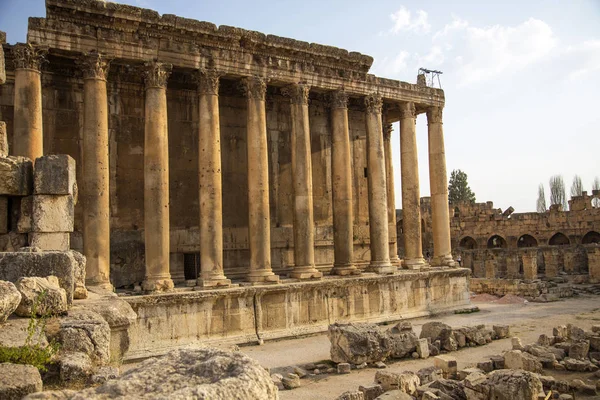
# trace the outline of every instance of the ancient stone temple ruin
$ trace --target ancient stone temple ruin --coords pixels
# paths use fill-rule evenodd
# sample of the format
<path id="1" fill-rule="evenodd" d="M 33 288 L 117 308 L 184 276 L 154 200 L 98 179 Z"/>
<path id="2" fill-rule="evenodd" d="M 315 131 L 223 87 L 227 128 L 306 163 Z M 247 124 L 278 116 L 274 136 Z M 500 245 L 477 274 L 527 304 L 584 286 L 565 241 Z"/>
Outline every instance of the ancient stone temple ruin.
<path id="1" fill-rule="evenodd" d="M 381 78 L 368 73 L 374 59 L 358 53 L 232 27 L 197 21 L 130 6 L 94 0 L 46 0 L 46 18 L 29 18 L 27 43 L 3 44 L 6 60 L 6 84 L 0 87 L 0 120 L 5 120 L 10 154 L 35 160 L 46 154 L 68 154 L 75 160 L 80 201 L 74 207 L 74 228 L 62 247 L 81 251 L 87 257 L 86 282 L 89 287 L 134 289 L 165 294 L 123 297 L 137 313 L 137 322 L 131 329 L 130 358 L 194 343 L 203 338 L 269 338 L 324 330 L 331 321 L 385 321 L 461 307 L 468 303 L 468 269 L 457 268 L 452 258 L 442 117 L 444 93 L 439 89 Z M 428 122 L 433 252 L 430 264 L 423 258 L 415 121 L 420 113 Z M 397 257 L 391 140 L 400 140 L 404 260 Z M 23 201 L 11 201 L 2 212 L 15 214 L 16 224 L 6 223 L 1 232 L 31 245 L 33 234 L 18 225 Z M 394 135 L 390 124 L 400 121 L 400 135 Z"/>

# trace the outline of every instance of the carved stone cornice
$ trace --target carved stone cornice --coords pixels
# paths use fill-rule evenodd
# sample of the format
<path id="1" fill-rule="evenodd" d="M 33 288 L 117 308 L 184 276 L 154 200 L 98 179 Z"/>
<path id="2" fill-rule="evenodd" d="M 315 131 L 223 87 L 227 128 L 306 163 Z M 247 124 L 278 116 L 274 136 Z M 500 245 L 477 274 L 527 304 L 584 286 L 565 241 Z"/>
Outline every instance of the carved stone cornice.
<path id="1" fill-rule="evenodd" d="M 15 69 L 32 69 L 38 71 L 43 63 L 47 62 L 46 57 L 48 50 L 48 48 L 44 46 L 39 46 L 28 43 L 18 43 L 12 48 L 14 65 Z"/>
<path id="2" fill-rule="evenodd" d="M 426 111 L 427 119 L 428 123 L 439 123 L 441 124 L 443 120 L 443 108 L 441 107 L 431 107 Z"/>
<path id="3" fill-rule="evenodd" d="M 266 96 L 267 82 L 265 78 L 255 75 L 255 76 L 243 78 L 240 82 L 240 88 L 246 97 L 251 98 L 258 100 L 264 101 Z"/>
<path id="4" fill-rule="evenodd" d="M 383 127 L 383 136 L 384 140 L 388 141 L 391 139 L 391 135 L 393 131 L 393 125 L 391 124 L 385 124 Z"/>
<path id="5" fill-rule="evenodd" d="M 172 64 L 164 63 L 155 61 L 145 62 L 144 66 L 143 75 L 146 89 L 153 88 L 166 88 L 168 79 L 171 73 L 172 69 Z"/>
<path id="6" fill-rule="evenodd" d="M 380 114 L 382 113 L 383 101 L 382 96 L 377 93 L 372 93 L 368 95 L 367 95 L 364 100 L 366 108 L 368 113 L 375 114 Z"/>
<path id="7" fill-rule="evenodd" d="M 197 83 L 198 87 L 198 93 L 204 95 L 219 95 L 219 82 L 220 78 L 223 74 L 215 69 L 211 68 L 212 69 L 202 69 L 198 70 L 196 74 L 193 75 L 193 80 Z"/>
<path id="8" fill-rule="evenodd" d="M 343 88 L 336 91 L 330 92 L 328 97 L 329 103 L 330 108 L 335 109 L 341 108 L 346 110 L 348 106 L 348 96 Z"/>
<path id="9" fill-rule="evenodd" d="M 309 97 L 310 87 L 309 85 L 302 83 L 297 84 L 292 84 L 281 88 L 281 92 L 283 96 L 289 97 L 292 104 L 307 105 Z"/>
<path id="10" fill-rule="evenodd" d="M 101 54 L 95 51 L 91 51 L 82 57 L 79 63 L 83 72 L 84 79 L 95 79 L 106 80 L 111 60 L 106 58 Z"/>
<path id="11" fill-rule="evenodd" d="M 410 102 L 406 102 L 408 103 L 401 103 L 399 108 L 400 112 L 400 119 L 412 118 L 416 118 L 416 109 L 414 103 Z"/>

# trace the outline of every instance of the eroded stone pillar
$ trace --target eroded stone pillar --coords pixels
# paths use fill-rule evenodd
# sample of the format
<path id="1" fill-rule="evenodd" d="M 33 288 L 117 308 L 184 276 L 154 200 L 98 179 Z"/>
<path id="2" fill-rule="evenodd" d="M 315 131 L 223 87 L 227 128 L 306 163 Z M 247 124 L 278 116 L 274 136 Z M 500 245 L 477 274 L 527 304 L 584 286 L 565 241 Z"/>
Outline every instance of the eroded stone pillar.
<path id="1" fill-rule="evenodd" d="M 279 277 L 272 272 L 271 263 L 271 253 L 269 199 L 268 161 L 268 151 L 265 100 L 267 84 L 265 78 L 255 76 L 242 79 L 241 86 L 247 98 L 247 149 L 248 183 L 249 233 L 250 261 L 250 270 L 247 277 L 249 282 L 258 284 L 263 283 L 275 283 L 279 281 Z"/>
<path id="2" fill-rule="evenodd" d="M 95 52 L 91 52 L 82 59 L 82 66 L 84 77 L 84 120 L 82 166 L 83 177 L 82 181 L 83 219 L 83 236 L 84 254 L 87 260 L 86 265 L 86 285 L 99 285 L 108 290 L 113 290 L 110 281 L 110 242 L 109 169 L 108 107 L 106 77 L 110 63 L 102 55 Z"/>
<path id="3" fill-rule="evenodd" d="M 352 169 L 351 165 L 352 157 L 350 143 L 347 102 L 349 97 L 342 89 L 332 93 L 330 101 L 332 130 L 332 179 L 333 215 L 334 241 L 334 266 L 331 274 L 342 275 L 360 274 L 353 261 L 353 210 L 352 187 Z"/>
<path id="4" fill-rule="evenodd" d="M 399 265 L 400 261 L 398 255 L 397 245 L 396 224 L 395 194 L 393 165 L 391 145 L 391 137 L 393 129 L 392 124 L 385 124 L 383 128 L 384 149 L 385 155 L 385 164 L 387 188 L 387 206 L 389 246 L 390 256 L 390 260 L 393 265 Z"/>
<path id="5" fill-rule="evenodd" d="M 422 251 L 420 200 L 419 175 L 418 172 L 418 158 L 416 138 L 416 112 L 414 104 L 409 102 L 400 104 L 400 139 L 401 161 L 401 174 L 402 180 L 401 185 L 402 193 L 403 227 L 405 256 L 403 264 L 405 268 L 412 269 L 418 269 L 426 266 Z"/>
<path id="6" fill-rule="evenodd" d="M 291 145 L 292 178 L 294 194 L 294 223 L 293 227 L 294 245 L 294 267 L 289 277 L 299 279 L 308 279 L 321 278 L 323 274 L 315 268 L 313 200 L 312 174 L 308 101 L 310 87 L 305 84 L 292 84 L 282 89 L 282 93 L 290 98 L 292 130 Z"/>
<path id="7" fill-rule="evenodd" d="M 145 243 L 145 279 L 143 283 L 144 291 L 162 291 L 172 289 L 174 286 L 170 276 L 169 237 L 169 176 L 167 108 L 166 93 L 167 81 L 172 69 L 172 65 L 159 62 L 147 62 L 144 71 L 145 88 L 145 130 L 144 153 L 144 221 Z"/>
<path id="8" fill-rule="evenodd" d="M 367 161 L 369 212 L 370 244 L 371 255 L 370 270 L 379 273 L 393 273 L 393 268 L 390 262 L 389 252 L 387 198 L 385 157 L 384 150 L 382 124 L 382 112 L 383 100 L 379 94 L 372 94 L 365 97 L 366 113 L 367 149 Z"/>
<path id="9" fill-rule="evenodd" d="M 14 121 L 12 154 L 16 156 L 24 156 L 29 158 L 33 161 L 43 155 L 42 95 L 41 90 L 41 77 L 40 66 L 45 61 L 46 49 L 30 44 L 19 43 L 14 46 L 13 53 L 15 66 L 14 103 Z"/>
<path id="10" fill-rule="evenodd" d="M 432 266 L 448 266 L 452 267 L 456 265 L 452 257 L 448 197 L 448 187 L 442 117 L 442 107 L 432 107 L 427 110 L 428 130 L 429 166 L 432 218 L 432 229 L 434 249 L 433 258 L 431 262 Z"/>
<path id="11" fill-rule="evenodd" d="M 219 73 L 214 70 L 201 70 L 198 75 L 199 113 L 199 198 L 200 220 L 200 275 L 197 281 L 198 286 L 206 287 L 221 286 L 229 286 L 232 282 L 224 276 L 223 264 L 222 194 L 221 155 L 219 105 L 218 91 L 219 87 Z"/>

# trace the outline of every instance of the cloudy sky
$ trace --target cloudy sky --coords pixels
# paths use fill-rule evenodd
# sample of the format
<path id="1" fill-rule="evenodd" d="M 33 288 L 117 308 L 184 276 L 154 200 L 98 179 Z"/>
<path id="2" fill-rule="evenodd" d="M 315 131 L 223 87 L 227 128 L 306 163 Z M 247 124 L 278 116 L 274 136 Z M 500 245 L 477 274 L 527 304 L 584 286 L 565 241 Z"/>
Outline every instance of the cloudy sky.
<path id="1" fill-rule="evenodd" d="M 590 190 L 594 176 L 600 176 L 600 103 L 597 98 L 600 87 L 600 0 L 526 0 L 484 1 L 480 0 L 428 1 L 283 0 L 269 1 L 123 0 L 122 2 L 182 16 L 335 46 L 371 55 L 376 59 L 371 72 L 384 77 L 415 82 L 418 67 L 442 70 L 441 84 L 446 96 L 444 120 L 448 174 L 455 168 L 465 171 L 478 202 L 494 201 L 495 206 L 504 209 L 512 205 L 518 212 L 535 211 L 538 185 L 543 182 L 547 190 L 549 176 L 563 174 L 568 191 L 575 174 L 581 175 L 585 190 Z M 45 16 L 44 0 L 0 0 L 0 30 L 7 31 L 9 44 L 25 40 L 27 16 Z M 426 119 L 424 115 L 419 117 L 417 125 L 422 196 L 429 195 Z M 396 125 L 394 147 L 397 207 L 401 207 L 398 127 Z"/>

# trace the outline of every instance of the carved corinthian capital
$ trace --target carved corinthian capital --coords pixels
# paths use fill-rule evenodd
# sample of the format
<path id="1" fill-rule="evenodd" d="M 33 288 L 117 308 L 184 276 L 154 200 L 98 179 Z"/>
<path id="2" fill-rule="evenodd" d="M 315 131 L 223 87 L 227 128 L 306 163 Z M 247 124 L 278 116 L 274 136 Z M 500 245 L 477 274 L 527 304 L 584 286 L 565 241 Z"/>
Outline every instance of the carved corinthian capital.
<path id="1" fill-rule="evenodd" d="M 111 60 L 107 59 L 101 54 L 95 51 L 90 51 L 89 53 L 84 55 L 81 60 L 80 63 L 83 73 L 85 79 L 97 79 L 106 80 L 110 63 Z"/>
<path id="2" fill-rule="evenodd" d="M 406 102 L 408 103 L 404 103 L 400 104 L 399 108 L 400 112 L 400 117 L 401 119 L 412 118 L 416 118 L 416 111 L 414 103 L 410 102 Z"/>
<path id="3" fill-rule="evenodd" d="M 393 131 L 393 127 L 392 124 L 385 124 L 383 127 L 383 136 L 384 140 L 388 141 L 391 139 L 391 135 Z"/>
<path id="4" fill-rule="evenodd" d="M 198 86 L 198 93 L 205 95 L 218 95 L 219 89 L 219 81 L 222 73 L 214 69 L 201 69 L 194 75 L 194 79 Z"/>
<path id="5" fill-rule="evenodd" d="M 242 79 L 240 83 L 240 87 L 242 91 L 246 97 L 264 101 L 266 95 L 267 83 L 265 78 L 258 76 L 254 76 L 248 77 Z"/>
<path id="6" fill-rule="evenodd" d="M 144 63 L 144 68 L 143 73 L 146 89 L 153 88 L 166 88 L 167 84 L 168 77 L 170 76 L 172 69 L 172 65 L 170 64 L 154 61 Z"/>
<path id="7" fill-rule="evenodd" d="M 46 57 L 48 51 L 46 47 L 39 46 L 28 43 L 17 43 L 13 49 L 14 65 L 15 69 L 31 69 L 39 71 L 42 64 L 47 61 L 45 57 Z"/>
<path id="8" fill-rule="evenodd" d="M 428 123 L 442 123 L 443 115 L 443 108 L 439 107 L 431 107 L 426 111 Z"/>
<path id="9" fill-rule="evenodd" d="M 348 96 L 344 89 L 340 89 L 329 94 L 329 104 L 332 109 L 341 108 L 347 108 L 348 104 Z"/>
<path id="10" fill-rule="evenodd" d="M 364 98 L 365 104 L 368 113 L 375 114 L 381 114 L 382 111 L 383 101 L 382 97 L 378 94 L 376 93 L 372 93 L 368 95 Z"/>
<path id="11" fill-rule="evenodd" d="M 292 84 L 285 87 L 281 88 L 281 92 L 283 96 L 289 97 L 292 104 L 307 105 L 309 97 L 310 87 L 309 85 L 302 83 L 297 84 Z"/>

